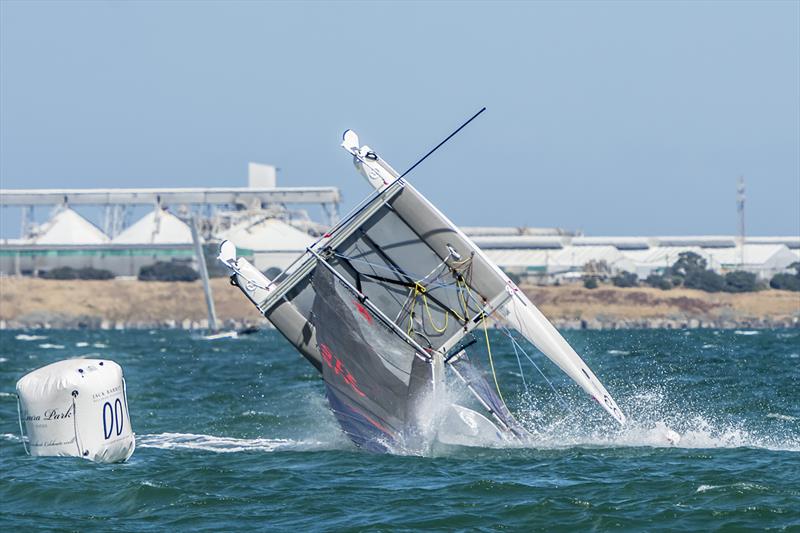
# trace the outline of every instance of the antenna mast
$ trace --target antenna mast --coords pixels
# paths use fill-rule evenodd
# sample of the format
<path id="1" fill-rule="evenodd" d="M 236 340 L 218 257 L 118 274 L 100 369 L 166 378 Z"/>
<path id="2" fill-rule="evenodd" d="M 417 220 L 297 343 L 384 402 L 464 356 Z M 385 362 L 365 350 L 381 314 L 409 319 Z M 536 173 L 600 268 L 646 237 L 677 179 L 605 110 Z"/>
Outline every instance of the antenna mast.
<path id="1" fill-rule="evenodd" d="M 738 181 L 737 192 L 737 208 L 739 220 L 739 234 L 740 258 L 740 266 L 743 267 L 745 260 L 744 256 L 745 234 L 745 188 L 744 177 L 740 176 Z"/>

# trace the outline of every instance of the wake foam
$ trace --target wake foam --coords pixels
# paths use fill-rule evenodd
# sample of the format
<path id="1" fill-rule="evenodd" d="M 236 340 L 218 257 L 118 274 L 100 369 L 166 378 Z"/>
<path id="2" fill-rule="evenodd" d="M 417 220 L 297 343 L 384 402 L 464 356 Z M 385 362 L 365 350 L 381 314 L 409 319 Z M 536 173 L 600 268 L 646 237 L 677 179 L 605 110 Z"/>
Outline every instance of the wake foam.
<path id="1" fill-rule="evenodd" d="M 19 334 L 15 336 L 16 341 L 17 340 L 24 341 L 30 341 L 43 340 L 48 338 L 45 336 L 37 335 Z"/>
<path id="2" fill-rule="evenodd" d="M 758 448 L 776 451 L 800 452 L 800 438 L 775 438 L 758 434 L 733 425 L 717 427 L 701 417 L 696 417 L 683 426 L 669 425 L 664 421 L 645 421 L 629 420 L 625 427 L 605 430 L 600 429 L 588 430 L 574 426 L 569 427 L 564 424 L 555 424 L 551 427 L 539 429 L 530 443 L 524 445 L 539 448 L 602 447 L 644 447 L 698 449 L 729 448 Z M 575 424 L 574 418 L 571 423 Z"/>
<path id="3" fill-rule="evenodd" d="M 532 435 L 523 442 L 493 438 L 478 439 L 463 445 L 488 448 L 513 448 L 558 449 L 578 447 L 627 448 L 639 447 L 700 449 L 727 448 L 756 448 L 777 451 L 800 452 L 800 435 L 792 426 L 796 418 L 772 412 L 759 420 L 744 420 L 679 404 L 666 387 L 656 387 L 640 389 L 627 397 L 620 398 L 622 409 L 628 416 L 627 424 L 621 426 L 597 411 L 597 407 L 577 391 L 575 395 L 565 399 L 566 406 L 552 400 L 545 403 L 541 398 L 520 396 L 512 409 L 519 421 Z M 470 407 L 481 413 L 486 412 L 470 402 L 469 394 L 449 387 L 447 391 L 436 399 L 436 403 L 456 403 Z M 427 423 L 427 435 L 439 433 L 437 441 L 445 443 L 459 440 L 448 434 L 442 439 L 441 431 L 448 428 L 442 423 L 441 408 Z M 765 419 L 771 419 L 772 423 L 764 424 Z"/>
<path id="4" fill-rule="evenodd" d="M 696 493 L 702 493 L 712 491 L 723 491 L 732 489 L 740 493 L 755 491 L 763 491 L 770 490 L 766 487 L 755 483 L 743 482 L 738 482 L 733 484 L 721 485 L 714 485 L 702 484 L 696 489 Z"/>
<path id="5" fill-rule="evenodd" d="M 550 409 L 539 410 L 532 408 L 517 411 L 521 420 L 534 436 L 532 441 L 523 445 L 538 448 L 591 447 L 670 447 L 692 449 L 735 448 L 756 448 L 777 451 L 800 452 L 800 435 L 784 424 L 783 428 L 762 427 L 759 420 L 741 420 L 705 412 L 701 409 L 679 408 L 663 389 L 655 388 L 650 390 L 641 391 L 628 398 L 621 398 L 622 409 L 629 416 L 625 426 L 613 426 L 607 419 L 595 415 L 582 399 L 572 399 L 573 414 L 555 413 L 559 406 L 555 405 Z M 786 424 L 793 422 L 795 417 L 770 412 L 765 417 Z M 537 404 L 529 399 L 522 404 Z"/>
<path id="6" fill-rule="evenodd" d="M 222 453 L 251 452 L 271 452 L 287 450 L 297 451 L 308 450 L 322 447 L 323 443 L 312 441 L 297 441 L 289 439 L 274 439 L 262 438 L 248 439 L 188 433 L 161 433 L 159 434 L 149 434 L 138 436 L 137 447 L 146 448 L 154 448 L 170 450 L 195 450 Z"/>

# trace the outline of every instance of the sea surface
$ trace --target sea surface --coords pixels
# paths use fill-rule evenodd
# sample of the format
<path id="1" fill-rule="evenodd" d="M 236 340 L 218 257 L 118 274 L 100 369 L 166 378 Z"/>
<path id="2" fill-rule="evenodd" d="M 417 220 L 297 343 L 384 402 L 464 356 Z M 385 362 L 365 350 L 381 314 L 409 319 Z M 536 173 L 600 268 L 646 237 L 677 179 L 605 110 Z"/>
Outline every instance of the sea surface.
<path id="1" fill-rule="evenodd" d="M 523 355 L 519 365 L 508 339 L 492 330 L 492 350 L 502 394 L 534 436 L 529 444 L 494 447 L 434 445 L 424 453 L 369 454 L 352 446 L 329 411 L 320 377 L 275 331 L 265 331 L 245 338 L 209 341 L 183 331 L 0 331 L 0 531 L 56 530 L 105 531 L 369 530 L 608 531 L 800 530 L 800 330 L 570 331 L 565 335 L 600 377 L 630 419 L 622 429 L 534 349 L 527 350 L 553 388 Z M 115 360 L 123 367 L 137 448 L 128 463 L 109 465 L 73 458 L 35 458 L 26 456 L 19 435 L 15 383 L 24 373 L 57 360 L 82 356 Z M 676 446 L 669 443 L 669 430 L 682 435 Z"/>

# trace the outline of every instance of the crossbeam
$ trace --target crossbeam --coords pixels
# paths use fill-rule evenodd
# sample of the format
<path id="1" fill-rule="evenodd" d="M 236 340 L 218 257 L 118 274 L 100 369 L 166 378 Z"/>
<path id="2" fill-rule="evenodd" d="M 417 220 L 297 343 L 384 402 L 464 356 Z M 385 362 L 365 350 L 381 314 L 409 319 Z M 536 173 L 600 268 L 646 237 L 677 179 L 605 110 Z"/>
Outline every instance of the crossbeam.
<path id="1" fill-rule="evenodd" d="M 135 205 L 174 204 L 234 204 L 251 205 L 255 199 L 268 203 L 339 203 L 341 199 L 340 190 L 335 187 L 287 187 L 265 188 L 233 187 L 213 187 L 211 188 L 120 188 L 98 189 L 0 189 L 0 206 L 5 207 L 14 206 L 55 205 L 65 203 L 71 205 Z"/>

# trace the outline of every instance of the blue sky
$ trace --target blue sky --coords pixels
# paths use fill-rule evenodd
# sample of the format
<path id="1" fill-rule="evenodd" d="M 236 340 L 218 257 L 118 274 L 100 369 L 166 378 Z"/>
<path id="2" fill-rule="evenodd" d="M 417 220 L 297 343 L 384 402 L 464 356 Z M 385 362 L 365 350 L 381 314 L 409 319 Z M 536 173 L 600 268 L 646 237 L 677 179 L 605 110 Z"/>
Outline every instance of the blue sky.
<path id="1" fill-rule="evenodd" d="M 800 2 L 475 2 L 405 3 L 24 2 L 0 1 L 0 181 L 4 187 L 244 186 L 248 160 L 277 164 L 280 185 L 337 185 L 343 190 L 345 211 L 369 192 L 338 144 L 342 130 L 350 127 L 400 171 L 408 166 L 483 105 L 488 111 L 410 175 L 411 181 L 457 223 L 468 225 L 559 226 L 597 235 L 735 233 L 735 193 L 737 176 L 746 176 L 749 234 L 797 234 L 800 230 Z M 4 208 L 0 235 L 17 236 L 19 212 Z"/>

